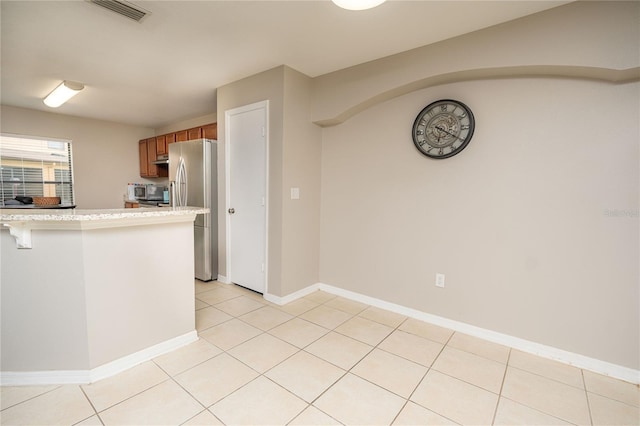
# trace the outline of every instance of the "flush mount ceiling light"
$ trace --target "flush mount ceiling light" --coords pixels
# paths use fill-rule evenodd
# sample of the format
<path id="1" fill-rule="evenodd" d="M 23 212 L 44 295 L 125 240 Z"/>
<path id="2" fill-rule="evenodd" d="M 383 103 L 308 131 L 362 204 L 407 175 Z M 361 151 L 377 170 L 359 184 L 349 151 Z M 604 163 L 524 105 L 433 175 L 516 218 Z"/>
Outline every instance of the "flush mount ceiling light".
<path id="1" fill-rule="evenodd" d="M 58 107 L 67 101 L 74 96 L 80 91 L 84 89 L 84 85 L 81 83 L 70 81 L 63 81 L 60 85 L 53 90 L 43 101 L 47 106 L 54 108 Z"/>
<path id="2" fill-rule="evenodd" d="M 368 9 L 373 8 L 385 2 L 387 0 L 332 0 L 334 4 L 342 8 L 349 10 L 364 10 Z"/>

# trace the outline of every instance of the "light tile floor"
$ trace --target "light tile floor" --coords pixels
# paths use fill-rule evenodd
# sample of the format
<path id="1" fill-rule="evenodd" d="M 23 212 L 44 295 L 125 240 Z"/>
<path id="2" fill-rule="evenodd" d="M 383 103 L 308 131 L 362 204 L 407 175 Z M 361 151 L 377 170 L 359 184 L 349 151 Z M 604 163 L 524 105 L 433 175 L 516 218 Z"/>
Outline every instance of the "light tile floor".
<path id="1" fill-rule="evenodd" d="M 90 385 L 2 387 L 0 421 L 2 425 L 22 424 L 141 425 L 145 424 L 194 425 L 244 424 L 249 425 L 335 425 L 343 424 L 378 425 L 468 424 L 473 425 L 636 425 L 640 424 L 640 395 L 638 386 L 532 355 L 319 291 L 282 307 L 269 303 L 257 294 L 233 285 L 196 282 L 196 326 L 201 338 L 197 342 Z"/>

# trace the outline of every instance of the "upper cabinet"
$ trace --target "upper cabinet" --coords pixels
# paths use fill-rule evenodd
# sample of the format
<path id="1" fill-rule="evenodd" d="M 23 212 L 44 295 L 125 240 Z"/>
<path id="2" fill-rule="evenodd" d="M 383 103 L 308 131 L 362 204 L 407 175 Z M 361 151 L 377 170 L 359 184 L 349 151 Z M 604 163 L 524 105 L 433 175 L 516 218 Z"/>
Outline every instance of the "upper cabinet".
<path id="1" fill-rule="evenodd" d="M 181 142 L 189 140 L 188 136 L 188 132 L 187 130 L 183 130 L 181 131 L 175 132 L 176 138 L 176 142 Z"/>
<path id="2" fill-rule="evenodd" d="M 167 158 L 169 144 L 203 138 L 217 140 L 217 123 L 211 123 L 202 126 L 145 139 L 139 141 L 140 169 L 140 177 L 168 177 L 168 166 L 165 164 L 154 164 L 160 157 Z"/>
<path id="3" fill-rule="evenodd" d="M 212 123 L 201 127 L 202 129 L 202 137 L 206 139 L 218 140 L 217 139 L 217 123 Z"/>
<path id="4" fill-rule="evenodd" d="M 161 136 L 158 136 L 154 139 L 156 139 L 156 152 L 158 156 L 162 155 L 166 155 L 168 152 L 166 138 L 165 134 Z"/>
<path id="5" fill-rule="evenodd" d="M 198 139 L 202 138 L 202 129 L 201 127 L 198 127 L 190 129 L 187 130 L 188 136 L 188 140 L 191 140 Z"/>
<path id="6" fill-rule="evenodd" d="M 142 177 L 148 177 L 148 150 L 147 145 L 148 147 L 147 139 L 139 140 L 139 153 L 140 175 Z"/>
<path id="7" fill-rule="evenodd" d="M 168 177 L 168 167 L 164 167 L 154 164 L 158 157 L 156 137 L 145 139 L 139 141 L 139 150 L 140 172 L 140 177 Z"/>

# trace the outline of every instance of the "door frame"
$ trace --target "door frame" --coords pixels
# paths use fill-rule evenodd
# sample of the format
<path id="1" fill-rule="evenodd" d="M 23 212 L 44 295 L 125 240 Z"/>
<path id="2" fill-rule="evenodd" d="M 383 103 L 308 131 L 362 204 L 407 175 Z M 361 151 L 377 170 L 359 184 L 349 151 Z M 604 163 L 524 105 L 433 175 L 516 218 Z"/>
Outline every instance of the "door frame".
<path id="1" fill-rule="evenodd" d="M 268 293 L 269 250 L 268 252 L 269 242 L 269 161 L 270 156 L 269 149 L 270 145 L 269 140 L 269 100 L 262 101 L 231 109 L 225 111 L 225 207 L 226 239 L 225 243 L 226 251 L 226 278 L 229 283 L 233 283 L 233 272 L 231 266 L 231 241 L 232 237 L 231 226 L 231 218 L 228 211 L 231 206 L 231 172 L 230 168 L 231 160 L 231 131 L 230 120 L 232 116 L 259 109 L 264 110 L 264 114 L 265 124 L 264 128 L 265 158 L 265 174 L 264 178 L 265 188 L 265 235 L 264 257 L 265 261 L 264 270 L 264 291 L 263 295 Z"/>

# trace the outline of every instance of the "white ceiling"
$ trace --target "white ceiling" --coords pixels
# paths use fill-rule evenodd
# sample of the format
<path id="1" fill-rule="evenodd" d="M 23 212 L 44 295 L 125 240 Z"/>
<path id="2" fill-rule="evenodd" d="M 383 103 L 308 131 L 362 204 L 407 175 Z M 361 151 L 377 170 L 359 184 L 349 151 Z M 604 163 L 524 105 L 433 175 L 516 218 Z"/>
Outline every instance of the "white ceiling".
<path id="1" fill-rule="evenodd" d="M 152 13 L 139 23 L 82 0 L 48 1 L 1 0 L 1 104 L 50 111 L 41 101 L 62 79 L 85 83 L 85 90 L 54 112 L 156 128 L 174 122 L 215 112 L 217 87 L 283 64 L 313 77 L 425 45 L 511 20 L 563 4 L 568 1 L 391 1 L 373 9 L 357 12 L 342 10 L 328 0 L 268 1 L 132 1 Z"/>

